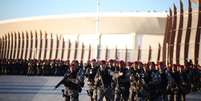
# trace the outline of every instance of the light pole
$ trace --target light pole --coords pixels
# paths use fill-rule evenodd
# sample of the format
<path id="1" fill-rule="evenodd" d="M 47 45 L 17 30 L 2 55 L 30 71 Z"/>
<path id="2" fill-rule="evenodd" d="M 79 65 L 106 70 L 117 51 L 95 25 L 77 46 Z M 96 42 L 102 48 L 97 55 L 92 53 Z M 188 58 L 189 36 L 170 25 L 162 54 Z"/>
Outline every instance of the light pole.
<path id="1" fill-rule="evenodd" d="M 100 26 L 100 0 L 96 0 L 96 5 L 97 3 L 96 8 L 97 6 L 96 11 L 97 9 L 96 14 L 96 32 L 97 46 L 97 57 L 96 57 L 98 61 L 100 58 L 100 53 L 101 43 L 101 39 Z"/>

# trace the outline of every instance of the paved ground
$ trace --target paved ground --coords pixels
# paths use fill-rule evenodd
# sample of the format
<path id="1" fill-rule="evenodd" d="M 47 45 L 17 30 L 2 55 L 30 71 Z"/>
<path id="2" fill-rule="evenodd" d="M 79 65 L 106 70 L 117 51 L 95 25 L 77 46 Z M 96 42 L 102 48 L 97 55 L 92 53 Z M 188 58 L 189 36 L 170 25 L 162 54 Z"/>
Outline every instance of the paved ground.
<path id="1" fill-rule="evenodd" d="M 61 86 L 55 90 L 54 87 L 62 78 L 63 77 L 50 77 L 32 76 L 0 76 L 0 101 L 64 101 L 64 97 L 63 99 L 61 90 L 65 87 Z M 81 93 L 80 96 L 80 101 L 88 101 L 89 99 L 86 92 L 86 86 Z"/>
<path id="2" fill-rule="evenodd" d="M 62 86 L 55 90 L 54 87 L 58 81 L 59 82 L 62 78 L 63 77 L 49 77 L 31 76 L 0 76 L 0 101 L 64 101 L 64 97 L 63 99 L 62 96 L 61 89 L 63 89 L 63 86 Z M 201 92 L 195 92 L 197 93 L 192 93 L 187 96 L 187 101 L 201 101 Z M 79 96 L 80 101 L 89 101 L 89 96 L 88 98 L 86 91 L 87 87 L 86 85 L 80 94 L 80 98 Z"/>

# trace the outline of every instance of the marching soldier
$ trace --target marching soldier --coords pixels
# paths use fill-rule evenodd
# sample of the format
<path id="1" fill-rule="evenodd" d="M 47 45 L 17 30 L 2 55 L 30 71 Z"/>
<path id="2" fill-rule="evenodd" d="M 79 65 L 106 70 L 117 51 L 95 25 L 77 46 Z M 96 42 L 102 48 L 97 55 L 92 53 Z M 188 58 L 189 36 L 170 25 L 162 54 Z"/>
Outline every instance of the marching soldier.
<path id="1" fill-rule="evenodd" d="M 115 61 L 111 59 L 110 59 L 108 63 L 108 67 L 109 67 L 111 71 L 115 71 Z"/>
<path id="2" fill-rule="evenodd" d="M 31 61 L 29 61 L 28 64 L 28 70 L 27 75 L 33 75 L 33 65 Z"/>
<path id="3" fill-rule="evenodd" d="M 132 68 L 129 68 L 130 79 L 130 83 L 129 96 L 129 101 L 139 101 L 140 100 L 139 97 L 141 91 L 143 86 L 141 85 L 143 85 L 141 81 L 141 76 L 140 78 L 141 74 L 140 75 L 141 71 L 141 70 L 136 67 L 138 67 L 138 63 L 136 62 L 130 67 Z"/>
<path id="4" fill-rule="evenodd" d="M 107 64 L 110 69 L 109 69 L 112 74 L 113 71 L 114 73 L 117 66 L 118 68 L 117 64 L 117 61 L 112 59 L 110 59 Z M 115 85 L 115 81 L 112 79 L 111 85 L 112 93 L 112 101 L 114 101 Z"/>
<path id="5" fill-rule="evenodd" d="M 151 63 L 149 63 L 146 67 L 145 65 L 144 76 L 144 81 L 143 79 L 144 85 L 143 84 L 144 88 L 143 86 L 144 93 L 143 91 L 144 94 L 143 95 L 145 98 L 145 100 L 156 101 L 158 101 L 160 96 L 158 87 L 159 87 L 161 79 L 160 76 L 159 72 L 156 70 L 155 65 L 152 61 Z"/>
<path id="6" fill-rule="evenodd" d="M 55 68 L 54 75 L 57 76 L 59 76 L 59 65 L 57 60 L 53 61 L 55 62 L 55 66 L 54 64 Z"/>
<path id="7" fill-rule="evenodd" d="M 101 63 L 100 67 L 97 72 L 95 78 L 95 85 L 97 92 L 97 101 L 103 101 L 104 96 L 106 100 L 107 101 L 112 101 L 112 90 L 111 86 L 112 78 L 111 73 L 108 66 L 106 65 L 106 61 L 101 61 Z"/>
<path id="8" fill-rule="evenodd" d="M 150 91 L 149 87 L 149 84 L 148 84 L 151 79 L 150 76 L 150 72 L 149 65 L 148 64 L 144 64 L 143 67 L 143 71 L 141 73 L 142 77 L 141 75 L 141 80 L 143 85 L 143 89 L 141 91 L 139 95 L 139 99 L 143 101 L 145 100 L 146 101 L 150 99 L 150 94 L 149 89 Z"/>
<path id="9" fill-rule="evenodd" d="M 95 76 L 97 72 L 99 67 L 98 68 L 98 64 L 97 66 L 96 63 L 97 65 L 96 60 L 93 59 L 91 64 L 88 60 L 88 62 L 85 67 L 86 69 L 85 75 L 87 79 L 87 83 L 89 87 L 89 90 L 88 88 L 87 92 L 91 99 L 91 101 L 96 101 L 97 96 L 94 83 L 95 83 Z"/>
<path id="10" fill-rule="evenodd" d="M 85 75 L 87 79 L 87 83 L 89 87 L 89 90 L 88 88 L 87 92 L 91 99 L 91 101 L 93 101 L 93 93 L 94 85 L 94 81 L 95 73 L 93 72 L 91 64 L 88 62 L 85 66 L 86 71 L 85 74 Z"/>
<path id="11" fill-rule="evenodd" d="M 120 61 L 119 66 L 119 68 L 116 67 L 117 69 L 118 70 L 113 73 L 113 78 L 115 82 L 115 95 L 114 100 L 117 101 L 123 100 L 124 101 L 128 101 L 129 95 L 129 89 L 130 85 L 129 78 L 129 73 L 127 68 L 126 67 L 125 63 L 122 61 Z"/>
<path id="12" fill-rule="evenodd" d="M 170 101 L 175 101 L 176 100 L 177 101 L 178 97 L 179 89 L 179 81 L 180 83 L 179 72 L 177 70 L 177 66 L 176 65 L 172 65 L 172 69 L 171 74 L 172 79 L 171 83 L 169 87 L 170 91 Z"/>
<path id="13" fill-rule="evenodd" d="M 108 67 L 109 67 L 111 72 L 115 72 L 115 68 L 118 66 L 115 67 L 116 63 L 115 64 L 116 61 L 112 59 L 110 59 L 108 63 Z M 114 97 L 115 89 L 115 82 L 112 78 L 111 86 L 112 92 L 112 101 L 114 101 Z"/>
<path id="14" fill-rule="evenodd" d="M 191 69 L 189 67 L 187 70 L 191 72 L 187 74 L 191 75 L 191 77 L 192 83 L 191 81 L 192 85 L 192 90 L 194 91 L 198 91 L 200 87 L 199 87 L 201 83 L 200 80 L 201 76 L 200 71 L 198 68 L 198 65 L 193 65 Z M 190 69 L 191 70 L 189 70 L 189 69 Z"/>
<path id="15" fill-rule="evenodd" d="M 151 69 L 150 67 L 151 71 L 151 82 L 148 83 L 150 84 L 152 91 L 150 92 L 151 96 L 150 101 L 159 101 L 161 96 L 160 93 L 160 89 L 157 88 L 160 87 L 161 79 L 161 77 L 159 71 L 156 70 L 155 63 L 153 62 L 151 62 L 151 67 L 150 65 Z"/>
<path id="16" fill-rule="evenodd" d="M 80 75 L 78 76 L 79 84 L 82 88 L 84 85 L 84 81 L 85 73 L 84 69 L 79 63 L 77 60 L 73 61 L 73 65 L 74 63 L 77 70 L 77 75 Z"/>
<path id="17" fill-rule="evenodd" d="M 37 63 L 37 75 L 42 75 L 42 61 L 40 59 Z"/>
<path id="18" fill-rule="evenodd" d="M 80 77 L 78 76 L 81 76 L 77 74 L 80 74 L 77 72 L 79 72 L 75 64 L 72 62 L 72 64 L 70 66 L 69 71 L 68 69 L 64 76 L 64 79 L 59 82 L 55 87 L 56 89 L 60 84 L 64 84 L 65 88 L 66 89 L 62 92 L 64 93 L 63 96 L 65 96 L 66 99 L 64 100 L 69 101 L 79 101 L 79 93 L 80 93 L 82 88 L 80 84 Z"/>
<path id="19" fill-rule="evenodd" d="M 186 74 L 188 73 L 184 70 L 184 66 L 177 66 L 178 68 L 180 82 L 178 82 L 179 84 L 178 83 L 179 87 L 178 85 L 179 88 L 178 99 L 182 101 L 185 101 L 185 97 L 187 93 L 189 93 L 191 89 L 190 82 L 190 78 L 189 74 Z"/>
<path id="20" fill-rule="evenodd" d="M 161 63 L 159 63 L 158 67 L 161 79 L 160 88 L 159 86 L 161 96 L 162 96 L 163 101 L 168 101 L 167 92 L 167 88 L 166 90 L 168 83 L 168 75 L 166 71 L 165 65 L 162 61 Z"/>

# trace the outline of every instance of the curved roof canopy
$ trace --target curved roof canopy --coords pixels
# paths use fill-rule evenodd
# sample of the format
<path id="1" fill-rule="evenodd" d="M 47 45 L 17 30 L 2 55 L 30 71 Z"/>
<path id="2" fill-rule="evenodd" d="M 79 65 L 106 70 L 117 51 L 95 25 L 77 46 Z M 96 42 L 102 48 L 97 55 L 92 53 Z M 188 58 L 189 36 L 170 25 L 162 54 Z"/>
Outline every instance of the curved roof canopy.
<path id="1" fill-rule="evenodd" d="M 11 32 L 29 31 L 32 30 L 32 31 L 39 30 L 48 31 L 46 32 L 51 33 L 76 34 L 92 34 L 96 32 L 96 13 L 83 13 L 79 14 L 75 14 L 52 16 L 43 16 L 27 18 L 16 19 L 0 21 L 0 34 Z M 162 12 L 129 12 L 125 13 L 121 12 L 122 13 L 101 13 L 100 16 L 100 33 L 107 34 L 129 33 L 146 34 L 164 34 L 166 19 L 167 14 Z"/>

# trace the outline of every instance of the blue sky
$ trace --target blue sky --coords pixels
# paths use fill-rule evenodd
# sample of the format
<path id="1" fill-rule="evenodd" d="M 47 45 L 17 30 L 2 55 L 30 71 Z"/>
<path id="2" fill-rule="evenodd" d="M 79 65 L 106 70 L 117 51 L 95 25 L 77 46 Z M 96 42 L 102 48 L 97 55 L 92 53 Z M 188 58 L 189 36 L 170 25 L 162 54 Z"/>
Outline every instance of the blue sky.
<path id="1" fill-rule="evenodd" d="M 10 19 L 28 17 L 37 16 L 56 15 L 75 13 L 95 12 L 96 12 L 96 0 L 1 0 L 0 3 L 0 20 Z M 100 11 L 103 12 L 116 12 L 123 11 L 121 12 L 140 11 L 146 11 L 150 10 L 163 11 L 168 10 L 169 7 L 172 7 L 172 4 L 175 3 L 179 9 L 179 0 L 100 0 L 101 2 Z M 184 1 L 184 5 L 187 7 L 186 5 L 188 0 L 182 0 Z"/>

